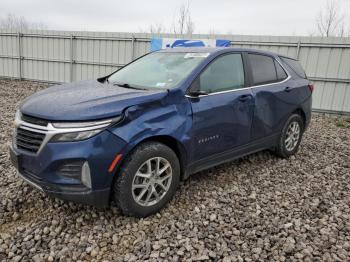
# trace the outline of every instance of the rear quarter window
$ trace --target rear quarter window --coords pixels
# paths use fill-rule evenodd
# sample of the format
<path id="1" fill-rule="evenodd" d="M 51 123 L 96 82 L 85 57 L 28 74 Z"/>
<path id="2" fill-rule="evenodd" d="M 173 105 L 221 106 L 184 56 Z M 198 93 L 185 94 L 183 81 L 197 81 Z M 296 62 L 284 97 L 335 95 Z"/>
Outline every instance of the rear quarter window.
<path id="1" fill-rule="evenodd" d="M 275 65 L 277 74 L 277 80 L 280 81 L 281 81 L 287 78 L 288 76 L 287 74 L 280 64 L 275 60 L 274 61 Z"/>
<path id="2" fill-rule="evenodd" d="M 296 74 L 300 77 L 303 78 L 307 78 L 304 70 L 300 64 L 299 61 L 289 58 L 285 57 L 280 57 L 281 61 Z"/>

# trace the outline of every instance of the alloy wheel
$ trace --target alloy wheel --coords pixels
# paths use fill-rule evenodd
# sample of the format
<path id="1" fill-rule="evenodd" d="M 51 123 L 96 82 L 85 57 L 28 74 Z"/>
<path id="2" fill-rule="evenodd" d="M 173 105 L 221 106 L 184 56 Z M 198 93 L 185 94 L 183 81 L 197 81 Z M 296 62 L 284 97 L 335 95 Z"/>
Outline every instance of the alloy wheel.
<path id="1" fill-rule="evenodd" d="M 297 145 L 300 137 L 300 126 L 298 122 L 296 121 L 294 121 L 290 123 L 287 129 L 285 140 L 285 146 L 288 151 L 293 151 Z"/>
<path id="2" fill-rule="evenodd" d="M 142 206 L 151 206 L 157 204 L 165 196 L 169 189 L 171 184 L 172 178 L 172 168 L 168 160 L 164 158 L 160 157 L 155 157 L 149 159 L 142 164 L 137 171 L 133 180 L 132 187 L 132 194 L 134 199 L 136 203 Z"/>

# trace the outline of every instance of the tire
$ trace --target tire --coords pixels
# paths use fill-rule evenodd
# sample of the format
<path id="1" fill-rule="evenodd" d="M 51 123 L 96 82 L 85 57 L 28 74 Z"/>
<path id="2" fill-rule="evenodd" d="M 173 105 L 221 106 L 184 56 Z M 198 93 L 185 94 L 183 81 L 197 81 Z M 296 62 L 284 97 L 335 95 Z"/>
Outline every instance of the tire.
<path id="1" fill-rule="evenodd" d="M 275 153 L 279 156 L 283 158 L 287 158 L 297 153 L 302 137 L 304 130 L 304 123 L 302 117 L 298 114 L 292 114 L 288 119 L 285 124 L 283 128 L 279 139 L 276 148 Z M 286 141 L 292 132 L 291 132 L 293 125 L 297 125 L 299 129 L 299 135 L 297 139 L 296 138 L 296 131 L 295 133 L 292 145 L 287 142 Z"/>
<path id="2" fill-rule="evenodd" d="M 155 142 L 145 142 L 132 151 L 125 160 L 113 185 L 113 196 L 116 203 L 124 215 L 139 217 L 146 217 L 157 212 L 165 206 L 173 197 L 179 184 L 180 178 L 180 166 L 179 161 L 174 151 L 164 144 Z M 158 166 L 159 174 L 162 170 L 163 174 L 156 175 L 157 171 L 156 166 Z M 158 182 L 166 177 L 166 181 Z M 148 195 L 151 194 L 149 201 L 147 202 Z M 146 187 L 148 191 L 143 192 Z M 167 168 L 168 164 L 171 167 Z"/>

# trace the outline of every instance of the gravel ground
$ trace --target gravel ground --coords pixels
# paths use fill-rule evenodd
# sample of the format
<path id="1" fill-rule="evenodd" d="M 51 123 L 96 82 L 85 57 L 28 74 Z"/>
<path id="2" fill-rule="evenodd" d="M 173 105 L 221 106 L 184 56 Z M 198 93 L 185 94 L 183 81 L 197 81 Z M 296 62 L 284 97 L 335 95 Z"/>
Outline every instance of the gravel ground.
<path id="1" fill-rule="evenodd" d="M 33 92 L 46 87 L 45 84 L 26 82 L 0 80 L 1 115 L 0 186 L 0 260 L 25 261 L 29 260 L 40 261 L 103 260 L 109 261 L 158 260 L 215 260 L 232 261 L 273 260 L 279 261 L 290 260 L 350 260 L 350 130 L 349 119 L 314 116 L 310 127 L 305 134 L 299 153 L 288 160 L 279 159 L 268 152 L 259 153 L 194 175 L 181 185 L 176 196 L 166 208 L 156 215 L 143 219 L 138 219 L 122 216 L 115 206 L 102 211 L 93 208 L 52 199 L 28 186 L 17 177 L 15 170 L 10 164 L 7 146 L 11 138 L 11 130 L 15 109 L 18 102 Z"/>

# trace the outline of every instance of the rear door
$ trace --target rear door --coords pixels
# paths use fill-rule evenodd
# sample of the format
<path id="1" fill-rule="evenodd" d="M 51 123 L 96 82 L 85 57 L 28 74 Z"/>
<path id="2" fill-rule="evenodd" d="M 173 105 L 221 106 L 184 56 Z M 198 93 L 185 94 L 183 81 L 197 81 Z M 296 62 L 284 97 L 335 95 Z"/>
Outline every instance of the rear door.
<path id="1" fill-rule="evenodd" d="M 249 142 L 254 103 L 251 89 L 247 87 L 243 58 L 242 53 L 230 53 L 218 57 L 207 66 L 196 79 L 191 88 L 208 93 L 197 97 L 189 97 L 191 103 L 193 114 L 192 153 L 192 158 L 194 161 L 208 157 L 218 153 L 224 152 Z"/>
<path id="2" fill-rule="evenodd" d="M 250 73 L 252 84 L 252 90 L 255 100 L 255 104 L 252 131 L 252 138 L 253 140 L 266 137 L 274 134 L 278 134 L 286 120 L 292 111 L 295 110 L 300 102 L 300 98 L 298 95 L 298 85 L 295 81 L 291 81 L 291 77 L 281 64 L 275 57 L 259 53 L 248 53 L 247 55 L 250 66 Z"/>

